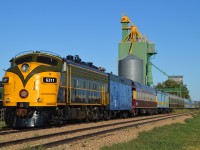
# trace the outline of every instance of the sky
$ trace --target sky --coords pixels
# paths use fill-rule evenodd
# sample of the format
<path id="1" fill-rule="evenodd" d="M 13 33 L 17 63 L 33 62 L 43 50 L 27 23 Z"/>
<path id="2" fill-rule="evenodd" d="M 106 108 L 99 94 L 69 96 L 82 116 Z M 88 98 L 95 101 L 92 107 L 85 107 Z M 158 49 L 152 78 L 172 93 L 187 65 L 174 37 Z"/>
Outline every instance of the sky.
<path id="1" fill-rule="evenodd" d="M 100 66 L 106 68 L 107 72 L 117 73 L 118 44 L 121 40 L 121 27 L 120 20 L 123 15 L 128 15 L 131 20 L 138 28 L 141 33 L 147 37 L 149 41 L 155 43 L 157 54 L 152 60 L 152 63 L 169 75 L 183 75 L 185 83 L 189 89 L 192 100 L 200 100 L 200 71 L 199 67 L 200 63 L 200 8 L 200 0 L 137 0 L 47 0 L 0 0 L 0 79 L 2 78 L 6 70 L 10 65 L 9 60 L 21 52 L 30 50 L 37 51 L 41 50 L 54 52 L 64 57 L 68 55 L 79 55 L 83 61 L 89 62 L 93 62 L 96 66 Z M 168 77 L 153 67 L 153 80 L 155 86 L 159 82 L 164 82 Z"/>

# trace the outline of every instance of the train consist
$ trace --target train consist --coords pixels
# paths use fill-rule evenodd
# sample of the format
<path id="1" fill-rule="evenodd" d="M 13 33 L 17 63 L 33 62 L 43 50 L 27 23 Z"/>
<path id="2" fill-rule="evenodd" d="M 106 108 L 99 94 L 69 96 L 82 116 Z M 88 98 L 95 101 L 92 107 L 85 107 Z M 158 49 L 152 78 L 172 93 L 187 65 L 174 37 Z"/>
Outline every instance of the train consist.
<path id="1" fill-rule="evenodd" d="M 49 53 L 36 51 L 36 52 L 23 53 L 10 60 L 11 66 L 7 69 L 2 81 L 4 85 L 4 99 L 3 103 L 6 110 L 5 115 L 5 121 L 7 125 L 15 128 L 28 127 L 34 127 L 45 126 L 51 124 L 67 123 L 74 119 L 91 121 L 96 120 L 103 119 L 107 120 L 116 117 L 121 117 L 125 118 L 129 116 L 135 116 L 139 114 L 153 114 L 169 112 L 174 108 L 185 108 L 198 107 L 193 102 L 173 95 L 157 91 L 153 88 L 134 81 L 132 81 L 121 76 L 117 76 L 110 73 L 106 73 L 104 68 L 94 66 L 91 62 L 84 62 L 77 56 L 68 56 L 65 58 Z"/>

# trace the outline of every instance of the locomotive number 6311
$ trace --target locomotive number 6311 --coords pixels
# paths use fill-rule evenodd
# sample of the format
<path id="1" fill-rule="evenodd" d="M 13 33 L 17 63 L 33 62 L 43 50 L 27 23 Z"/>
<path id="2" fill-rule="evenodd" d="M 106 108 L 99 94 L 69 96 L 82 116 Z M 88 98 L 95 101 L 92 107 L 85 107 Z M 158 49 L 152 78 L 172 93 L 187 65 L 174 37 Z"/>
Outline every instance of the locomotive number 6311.
<path id="1" fill-rule="evenodd" d="M 57 83 L 57 79 L 56 78 L 44 77 L 43 78 L 43 83 Z"/>

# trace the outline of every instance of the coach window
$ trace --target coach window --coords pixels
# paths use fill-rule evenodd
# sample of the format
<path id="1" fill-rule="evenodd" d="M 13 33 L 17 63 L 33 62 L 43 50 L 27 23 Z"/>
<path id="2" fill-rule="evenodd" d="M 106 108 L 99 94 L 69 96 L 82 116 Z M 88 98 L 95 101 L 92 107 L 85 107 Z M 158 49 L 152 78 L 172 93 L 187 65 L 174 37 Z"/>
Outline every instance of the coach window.
<path id="1" fill-rule="evenodd" d="M 141 92 L 139 91 L 137 91 L 138 95 L 137 93 L 138 97 L 137 96 L 138 100 L 139 100 L 143 99 L 141 97 Z"/>
<path id="2" fill-rule="evenodd" d="M 84 79 L 83 84 L 83 88 L 85 89 L 86 88 L 86 84 Z"/>
<path id="3" fill-rule="evenodd" d="M 101 90 L 101 83 L 98 83 L 98 88 L 100 92 Z"/>
<path id="4" fill-rule="evenodd" d="M 84 84 L 84 79 L 79 79 L 79 88 L 83 88 L 84 87 L 83 82 Z"/>
<path id="5" fill-rule="evenodd" d="M 74 79 L 73 82 L 73 87 L 76 88 L 76 79 Z"/>
<path id="6" fill-rule="evenodd" d="M 91 89 L 95 90 L 95 83 L 93 81 L 93 88 Z"/>
<path id="7" fill-rule="evenodd" d="M 145 93 L 144 92 L 140 93 L 142 94 L 142 99 L 145 100 Z"/>
<path id="8" fill-rule="evenodd" d="M 79 80 L 77 78 L 75 81 L 75 87 L 78 88 L 79 86 Z"/>
<path id="9" fill-rule="evenodd" d="M 89 86 L 88 86 L 90 90 L 91 88 L 91 82 L 89 80 Z"/>
<path id="10" fill-rule="evenodd" d="M 144 100 L 144 96 L 142 95 L 144 95 L 142 91 L 140 91 L 140 99 L 143 100 Z"/>
<path id="11" fill-rule="evenodd" d="M 97 90 L 97 83 L 95 81 L 94 85 L 94 87 L 95 85 L 94 90 Z"/>

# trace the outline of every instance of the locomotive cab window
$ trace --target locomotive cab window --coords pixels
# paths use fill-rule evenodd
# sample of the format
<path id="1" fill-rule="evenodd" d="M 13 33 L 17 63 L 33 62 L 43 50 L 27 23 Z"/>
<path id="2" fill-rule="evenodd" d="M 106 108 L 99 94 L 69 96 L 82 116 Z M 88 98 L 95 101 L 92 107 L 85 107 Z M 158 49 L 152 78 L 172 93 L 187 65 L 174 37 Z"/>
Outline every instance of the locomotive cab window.
<path id="1" fill-rule="evenodd" d="M 15 60 L 15 63 L 16 65 L 21 64 L 27 62 L 31 62 L 32 60 L 32 56 L 26 56 L 28 57 L 23 57 Z"/>
<path id="2" fill-rule="evenodd" d="M 37 62 L 39 62 L 51 65 L 56 66 L 58 62 L 58 61 L 52 58 L 43 56 L 38 56 L 37 58 Z"/>

